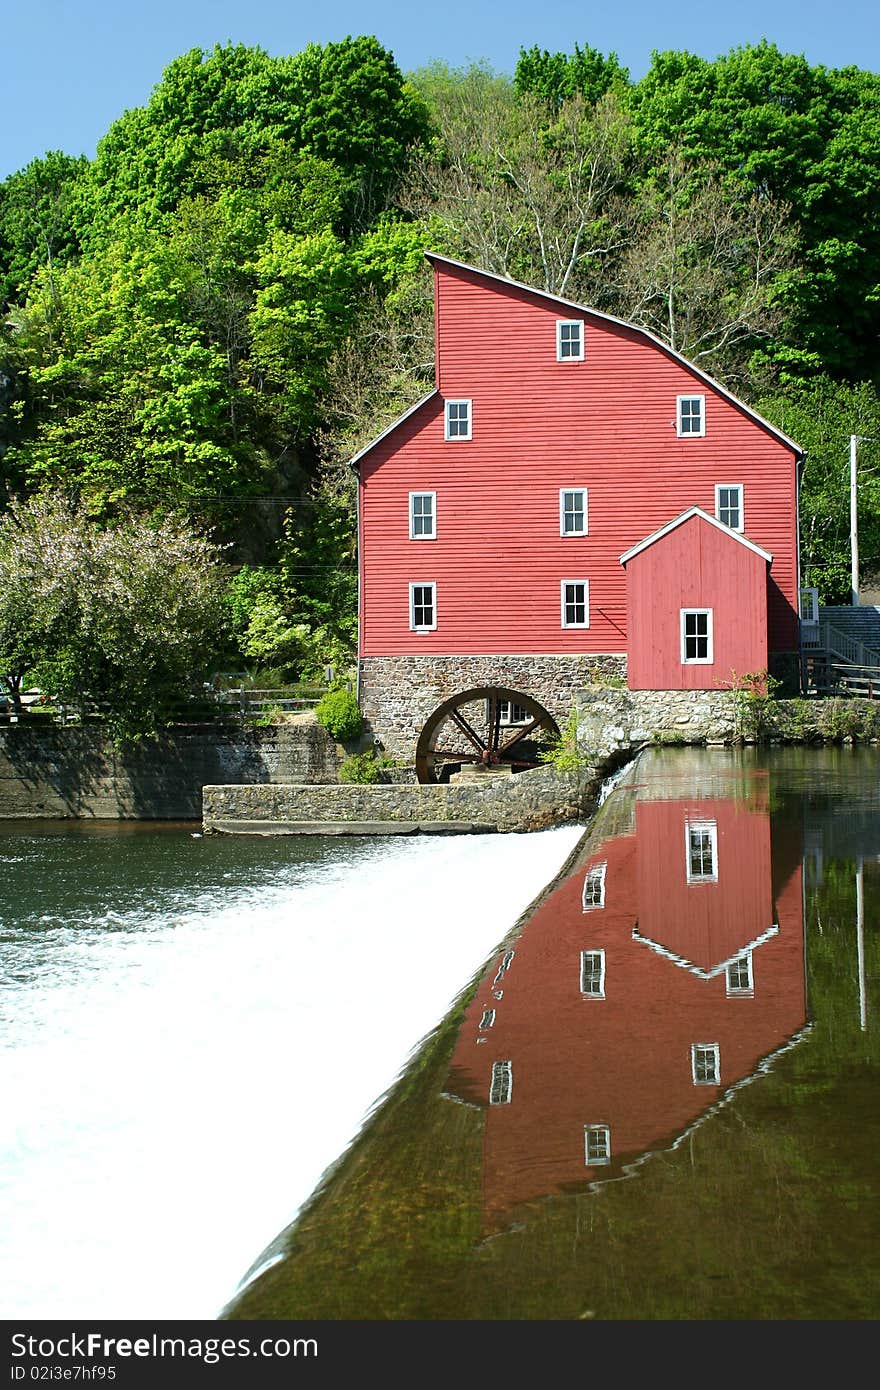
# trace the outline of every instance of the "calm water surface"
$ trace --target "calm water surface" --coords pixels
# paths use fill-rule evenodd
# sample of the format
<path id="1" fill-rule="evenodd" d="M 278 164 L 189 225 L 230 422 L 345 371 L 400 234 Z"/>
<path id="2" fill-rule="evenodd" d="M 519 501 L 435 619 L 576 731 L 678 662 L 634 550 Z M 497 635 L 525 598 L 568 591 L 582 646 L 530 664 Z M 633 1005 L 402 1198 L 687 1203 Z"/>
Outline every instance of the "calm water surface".
<path id="1" fill-rule="evenodd" d="M 274 1260 L 227 1310 L 228 1317 L 495 1319 L 875 1319 L 880 1309 L 880 1108 L 878 1104 L 878 909 L 880 905 L 880 760 L 876 749 L 729 751 L 673 750 L 643 756 L 613 791 L 557 881 L 505 940 L 300 1217 L 267 1252 Z"/>

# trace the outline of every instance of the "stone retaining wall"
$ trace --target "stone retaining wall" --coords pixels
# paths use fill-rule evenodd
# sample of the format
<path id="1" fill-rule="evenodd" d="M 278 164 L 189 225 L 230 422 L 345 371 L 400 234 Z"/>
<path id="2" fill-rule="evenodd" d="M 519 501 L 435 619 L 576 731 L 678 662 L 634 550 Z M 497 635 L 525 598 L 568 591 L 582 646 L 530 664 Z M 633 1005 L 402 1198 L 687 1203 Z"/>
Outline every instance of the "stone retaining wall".
<path id="1" fill-rule="evenodd" d="M 171 819 L 201 819 L 204 783 L 293 781 L 336 782 L 338 753 L 332 739 L 316 721 L 307 723 L 254 729 L 207 725 L 175 728 L 124 753 L 115 748 L 99 728 L 19 724 L 0 730 L 0 818 L 64 818 L 69 817 Z"/>
<path id="2" fill-rule="evenodd" d="M 635 748 L 651 742 L 714 743 L 731 743 L 736 736 L 736 697 L 732 691 L 631 691 L 606 687 L 593 687 L 579 691 L 576 702 L 578 713 L 578 742 L 585 755 L 607 756 L 615 751 Z"/>
<path id="3" fill-rule="evenodd" d="M 599 768 L 588 768 L 578 778 L 538 768 L 512 777 L 487 776 L 481 781 L 443 785 L 339 785 L 205 786 L 203 793 L 203 823 L 206 831 L 245 833 L 322 833 L 335 828 L 357 833 L 389 833 L 396 827 L 431 830 L 459 826 L 463 829 L 516 831 L 537 830 L 579 819 L 593 809 L 601 778 Z"/>
<path id="4" fill-rule="evenodd" d="M 494 685 L 532 697 L 544 707 L 560 725 L 564 723 L 579 692 L 599 680 L 625 678 L 626 658 L 620 655 L 408 656 L 362 658 L 359 667 L 359 701 L 369 734 L 379 741 L 391 757 L 413 761 L 417 740 L 427 719 L 445 700 L 468 689 Z"/>

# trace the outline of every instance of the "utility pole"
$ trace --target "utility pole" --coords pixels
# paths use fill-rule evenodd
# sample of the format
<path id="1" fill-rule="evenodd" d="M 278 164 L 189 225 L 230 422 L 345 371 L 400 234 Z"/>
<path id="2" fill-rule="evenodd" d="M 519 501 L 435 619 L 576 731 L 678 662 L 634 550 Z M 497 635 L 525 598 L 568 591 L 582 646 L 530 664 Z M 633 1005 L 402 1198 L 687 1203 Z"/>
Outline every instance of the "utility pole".
<path id="1" fill-rule="evenodd" d="M 850 522 L 851 544 L 851 602 L 853 606 L 859 606 L 859 566 L 858 543 L 857 488 L 857 450 L 858 436 L 850 435 Z"/>

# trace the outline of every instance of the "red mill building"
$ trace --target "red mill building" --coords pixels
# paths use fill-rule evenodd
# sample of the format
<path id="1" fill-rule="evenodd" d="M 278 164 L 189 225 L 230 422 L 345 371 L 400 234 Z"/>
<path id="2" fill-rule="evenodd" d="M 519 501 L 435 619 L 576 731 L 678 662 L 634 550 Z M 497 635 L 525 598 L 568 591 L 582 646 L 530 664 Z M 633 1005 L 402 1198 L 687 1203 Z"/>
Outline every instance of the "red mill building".
<path id="1" fill-rule="evenodd" d="M 498 749 L 511 739 L 498 730 L 528 723 L 540 712 L 563 721 L 577 692 L 602 675 L 626 675 L 631 690 L 716 689 L 735 673 L 789 669 L 798 645 L 797 445 L 650 333 L 613 318 L 434 254 L 437 387 L 352 460 L 359 476 L 359 696 L 368 725 L 395 755 L 409 756 L 426 722 L 442 703 L 479 690 Z M 483 738 L 467 717 L 473 748 Z M 432 781 L 435 768 L 421 766 L 419 776 Z"/>

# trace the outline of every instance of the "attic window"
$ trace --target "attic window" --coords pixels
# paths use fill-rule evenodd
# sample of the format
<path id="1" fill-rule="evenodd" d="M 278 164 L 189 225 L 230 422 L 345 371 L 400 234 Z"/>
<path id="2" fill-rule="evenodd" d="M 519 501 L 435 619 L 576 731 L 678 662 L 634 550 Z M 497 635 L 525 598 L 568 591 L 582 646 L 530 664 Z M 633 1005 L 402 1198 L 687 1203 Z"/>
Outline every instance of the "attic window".
<path id="1" fill-rule="evenodd" d="M 584 360 L 584 326 L 582 321 L 578 320 L 567 321 L 561 320 L 557 322 L 557 360 L 561 362 L 580 361 Z"/>
<path id="2" fill-rule="evenodd" d="M 447 400 L 445 404 L 445 439 L 450 440 L 468 440 L 472 438 L 471 431 L 472 426 L 471 417 L 472 400 Z"/>
<path id="3" fill-rule="evenodd" d="M 695 437 L 705 435 L 705 395 L 677 396 L 677 432 L 680 437 Z"/>

